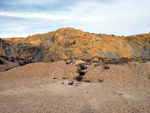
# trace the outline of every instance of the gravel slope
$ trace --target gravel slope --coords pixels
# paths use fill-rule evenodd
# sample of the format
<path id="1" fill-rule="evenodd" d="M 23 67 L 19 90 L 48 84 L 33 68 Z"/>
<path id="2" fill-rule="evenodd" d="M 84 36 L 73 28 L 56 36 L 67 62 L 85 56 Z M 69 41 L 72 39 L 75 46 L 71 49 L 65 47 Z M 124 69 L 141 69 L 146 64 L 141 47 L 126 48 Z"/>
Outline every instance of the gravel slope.
<path id="1" fill-rule="evenodd" d="M 12 112 L 21 113 L 79 113 L 133 113 L 150 113 L 150 81 L 149 77 L 150 71 L 150 63 L 141 64 L 131 63 L 130 64 L 116 65 L 111 64 L 107 65 L 110 69 L 103 69 L 104 65 L 96 66 L 88 65 L 87 72 L 84 76 L 85 81 L 91 79 L 91 83 L 84 82 L 80 82 L 74 81 L 74 85 L 67 85 L 73 77 L 77 76 L 76 67 L 72 65 L 66 65 L 64 61 L 52 63 L 51 64 L 45 63 L 36 63 L 27 65 L 20 67 L 15 68 L 11 70 L 4 72 L 0 72 L 0 113 L 8 113 Z M 102 79 L 104 82 L 97 82 L 98 79 Z M 63 79 L 63 77 L 68 77 L 68 79 Z M 53 79 L 57 77 L 59 79 Z"/>

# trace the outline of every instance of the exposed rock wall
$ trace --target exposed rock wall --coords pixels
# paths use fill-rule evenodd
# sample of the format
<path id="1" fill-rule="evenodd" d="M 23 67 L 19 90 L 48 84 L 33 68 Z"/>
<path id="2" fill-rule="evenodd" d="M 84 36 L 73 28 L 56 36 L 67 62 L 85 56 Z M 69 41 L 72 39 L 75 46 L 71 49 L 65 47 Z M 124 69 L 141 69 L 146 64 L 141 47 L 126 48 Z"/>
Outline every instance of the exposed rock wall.
<path id="1" fill-rule="evenodd" d="M 26 38 L 20 38 L 6 39 L 0 40 L 0 55 L 3 56 L 12 57 L 16 57 L 24 59 L 32 59 L 33 62 L 54 60 L 52 61 L 63 59 L 80 59 L 111 58 L 123 58 L 121 57 L 130 58 L 134 58 L 138 57 L 150 59 L 150 34 L 144 34 L 125 37 L 116 36 L 112 35 L 98 34 L 93 34 L 79 30 L 76 30 L 72 28 L 61 28 L 59 30 L 43 34 L 39 34 L 31 36 L 29 36 Z"/>
<path id="2" fill-rule="evenodd" d="M 34 62 L 43 61 L 45 57 L 45 48 L 41 46 L 35 46 L 30 44 L 22 43 L 16 43 L 9 41 L 5 41 L 1 39 L 0 40 L 0 56 L 9 57 L 10 57 L 26 60 L 32 60 Z"/>

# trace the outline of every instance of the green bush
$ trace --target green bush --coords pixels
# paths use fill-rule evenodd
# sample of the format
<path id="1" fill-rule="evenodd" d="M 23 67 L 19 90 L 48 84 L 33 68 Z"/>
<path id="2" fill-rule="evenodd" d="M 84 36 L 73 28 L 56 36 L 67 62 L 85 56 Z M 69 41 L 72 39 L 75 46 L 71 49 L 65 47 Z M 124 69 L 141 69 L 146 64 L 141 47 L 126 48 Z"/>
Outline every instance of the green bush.
<path id="1" fill-rule="evenodd" d="M 85 74 L 86 73 L 82 71 L 80 66 L 78 67 L 76 72 L 80 74 L 78 75 L 84 76 Z"/>
<path id="2" fill-rule="evenodd" d="M 78 67 L 76 72 L 80 74 L 81 73 L 81 69 L 82 68 Z"/>

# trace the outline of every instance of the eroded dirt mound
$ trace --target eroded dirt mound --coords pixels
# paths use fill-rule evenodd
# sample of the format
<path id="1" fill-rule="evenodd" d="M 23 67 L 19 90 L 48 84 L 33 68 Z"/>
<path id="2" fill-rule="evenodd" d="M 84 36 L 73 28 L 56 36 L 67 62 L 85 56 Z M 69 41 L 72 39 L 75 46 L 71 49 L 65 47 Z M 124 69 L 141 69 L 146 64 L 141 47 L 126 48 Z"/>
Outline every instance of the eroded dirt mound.
<path id="1" fill-rule="evenodd" d="M 65 78 L 72 79 L 73 76 L 75 76 L 76 67 L 75 67 L 71 65 L 66 65 L 66 62 L 64 61 L 57 61 L 59 62 L 49 63 L 42 63 L 44 62 L 34 63 L 28 64 L 24 66 L 21 66 L 17 68 L 12 69 L 8 71 L 2 72 L 0 72 L 0 77 L 1 79 L 5 78 L 12 79 L 10 78 L 15 79 L 20 78 L 18 79 L 27 78 L 33 78 L 50 77 L 56 79 L 61 79 Z"/>
<path id="2" fill-rule="evenodd" d="M 144 85 L 148 87 L 149 87 L 150 83 L 150 77 L 149 79 L 150 73 L 150 64 L 148 63 L 139 64 L 137 63 L 128 63 L 119 65 L 115 64 L 110 64 L 99 66 L 94 67 L 86 73 L 83 79 L 92 81 L 93 82 L 105 82 L 109 83 L 114 84 L 119 87 L 120 86 L 124 86 L 126 87 L 134 85 L 135 86 Z"/>
<path id="3" fill-rule="evenodd" d="M 135 86 L 144 85 L 142 86 L 148 87 L 150 84 L 149 79 L 150 81 L 150 63 L 140 63 L 142 64 L 131 62 L 132 63 L 118 64 L 107 64 L 101 63 L 93 64 L 95 63 L 87 64 L 86 63 L 81 65 L 80 64 L 76 66 L 74 64 L 79 61 L 78 60 L 71 63 L 69 64 L 64 61 L 59 61 L 52 63 L 43 63 L 43 62 L 27 64 L 27 65 L 15 68 L 8 71 L 2 72 L 0 72 L 0 78 L 3 79 L 13 79 L 20 78 L 18 79 L 27 78 L 38 78 L 49 77 L 55 79 L 64 79 L 75 80 L 79 81 L 99 83 L 103 82 L 113 84 L 115 84 L 115 86 L 126 86 L 126 87 L 134 85 Z"/>

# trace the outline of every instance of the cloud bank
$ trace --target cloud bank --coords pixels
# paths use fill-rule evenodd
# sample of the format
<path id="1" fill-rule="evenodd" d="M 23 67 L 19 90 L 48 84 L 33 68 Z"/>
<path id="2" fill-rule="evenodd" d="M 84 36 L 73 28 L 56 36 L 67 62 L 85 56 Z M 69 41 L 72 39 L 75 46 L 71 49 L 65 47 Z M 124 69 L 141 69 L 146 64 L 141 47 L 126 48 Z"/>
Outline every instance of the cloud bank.
<path id="1" fill-rule="evenodd" d="M 62 27 L 71 27 L 94 33 L 102 33 L 120 35 L 130 35 L 150 32 L 150 1 L 148 0 L 91 0 L 75 0 L 77 1 L 69 0 L 58 0 L 52 1 L 46 0 L 40 1 L 42 0 L 27 0 L 19 1 L 11 0 L 7 0 L 0 3 L 0 37 L 10 37 L 23 36 L 25 37 L 29 35 L 48 32 L 56 30 Z"/>

